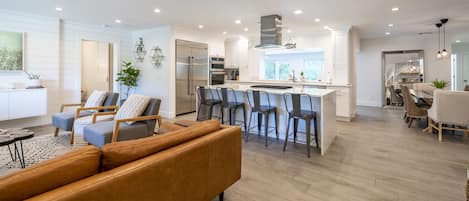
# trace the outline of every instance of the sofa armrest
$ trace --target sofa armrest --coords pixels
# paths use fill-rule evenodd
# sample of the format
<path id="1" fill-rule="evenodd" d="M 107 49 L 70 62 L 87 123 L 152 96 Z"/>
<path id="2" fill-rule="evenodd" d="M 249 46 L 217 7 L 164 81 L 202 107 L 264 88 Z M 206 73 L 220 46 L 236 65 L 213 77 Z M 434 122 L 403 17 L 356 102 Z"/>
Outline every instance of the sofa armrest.
<path id="1" fill-rule="evenodd" d="M 130 118 L 116 120 L 115 123 L 113 131 L 112 139 L 111 143 L 116 142 L 118 137 L 119 128 L 121 123 L 130 122 L 140 121 L 151 120 L 155 120 L 157 121 L 159 126 L 161 125 L 161 117 L 158 115 L 150 115 L 148 116 L 142 116 Z"/>
<path id="2" fill-rule="evenodd" d="M 60 110 L 60 112 L 63 112 L 66 107 L 83 107 L 84 105 L 84 103 L 78 103 L 76 104 L 62 104 Z"/>
<path id="3" fill-rule="evenodd" d="M 114 115 L 118 112 L 114 111 L 111 111 L 113 112 L 99 112 L 93 113 L 92 118 L 92 122 L 91 122 L 92 124 L 96 123 L 96 120 L 98 116 Z"/>

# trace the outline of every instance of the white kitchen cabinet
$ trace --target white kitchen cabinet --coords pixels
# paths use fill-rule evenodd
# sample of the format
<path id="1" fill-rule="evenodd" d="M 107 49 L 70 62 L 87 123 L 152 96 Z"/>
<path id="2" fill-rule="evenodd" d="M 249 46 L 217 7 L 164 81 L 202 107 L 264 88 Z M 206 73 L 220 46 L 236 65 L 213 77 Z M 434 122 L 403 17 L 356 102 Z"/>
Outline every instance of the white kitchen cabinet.
<path id="1" fill-rule="evenodd" d="M 248 40 L 244 39 L 240 39 L 239 38 L 235 39 L 227 39 L 225 42 L 225 68 L 242 68 L 247 66 L 248 64 Z"/>
<path id="2" fill-rule="evenodd" d="M 41 89 L 26 89 L 8 90 L 0 92 L 0 120 L 7 120 L 23 118 L 47 115 L 47 89 L 43 88 Z"/>
<path id="3" fill-rule="evenodd" d="M 8 92 L 0 92 L 0 121 L 9 119 L 8 118 L 9 110 Z"/>
<path id="4" fill-rule="evenodd" d="M 355 114 L 355 107 L 353 104 L 353 96 L 351 92 L 351 88 L 349 87 L 335 86 L 328 86 L 327 89 L 331 89 L 336 90 L 336 107 L 337 105 L 336 111 L 336 115 L 339 120 L 347 121 L 351 121 L 354 118 Z"/>

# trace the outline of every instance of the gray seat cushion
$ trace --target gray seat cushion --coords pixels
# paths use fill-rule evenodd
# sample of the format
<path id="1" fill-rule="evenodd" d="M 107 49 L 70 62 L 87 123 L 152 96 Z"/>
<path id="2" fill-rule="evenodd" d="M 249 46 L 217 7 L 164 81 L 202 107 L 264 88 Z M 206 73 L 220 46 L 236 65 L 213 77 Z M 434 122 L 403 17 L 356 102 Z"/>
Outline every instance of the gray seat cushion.
<path id="1" fill-rule="evenodd" d="M 52 125 L 57 128 L 59 128 L 66 131 L 71 131 L 73 126 L 74 120 L 75 112 L 71 111 L 69 112 L 65 112 L 53 114 L 52 119 Z M 91 115 L 93 113 L 90 111 L 81 111 L 80 113 L 80 117 L 85 116 Z"/>
<path id="2" fill-rule="evenodd" d="M 112 136 L 113 131 L 115 122 L 113 121 L 106 122 L 101 122 L 91 125 L 84 127 L 84 140 L 96 146 L 101 147 L 105 144 L 111 142 Z M 131 140 L 146 137 L 152 136 L 154 132 L 148 132 L 148 126 L 144 123 L 138 122 L 134 124 L 130 125 L 125 123 L 121 123 L 119 129 L 118 137 L 117 141 Z"/>

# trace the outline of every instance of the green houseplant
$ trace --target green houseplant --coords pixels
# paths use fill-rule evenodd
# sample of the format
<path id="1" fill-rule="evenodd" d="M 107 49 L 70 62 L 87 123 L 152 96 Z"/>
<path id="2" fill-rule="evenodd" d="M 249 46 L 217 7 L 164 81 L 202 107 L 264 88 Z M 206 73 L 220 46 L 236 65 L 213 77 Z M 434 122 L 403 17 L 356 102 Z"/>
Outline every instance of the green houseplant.
<path id="1" fill-rule="evenodd" d="M 132 62 L 123 61 L 122 64 L 122 69 L 117 73 L 117 77 L 116 81 L 118 82 L 125 87 L 124 97 L 126 98 L 128 97 L 131 90 L 138 86 L 137 82 L 140 71 L 140 70 L 135 67 L 132 63 Z"/>
<path id="2" fill-rule="evenodd" d="M 448 84 L 448 82 L 444 80 L 440 80 L 436 79 L 433 81 L 432 82 L 433 86 L 438 89 L 442 89 L 446 88 L 446 87 Z"/>

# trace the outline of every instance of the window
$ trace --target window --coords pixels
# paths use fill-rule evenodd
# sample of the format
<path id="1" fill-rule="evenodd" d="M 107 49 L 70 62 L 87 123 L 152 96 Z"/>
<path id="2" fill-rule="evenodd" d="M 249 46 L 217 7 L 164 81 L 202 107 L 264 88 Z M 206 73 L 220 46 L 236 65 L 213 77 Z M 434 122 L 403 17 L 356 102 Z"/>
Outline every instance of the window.
<path id="1" fill-rule="evenodd" d="M 288 50 L 283 52 L 266 52 L 264 55 L 264 66 L 260 68 L 260 80 L 289 80 L 290 76 L 294 73 L 296 78 L 299 79 L 302 71 L 307 81 L 321 80 L 323 76 L 324 60 L 324 51 L 308 51 Z"/>

